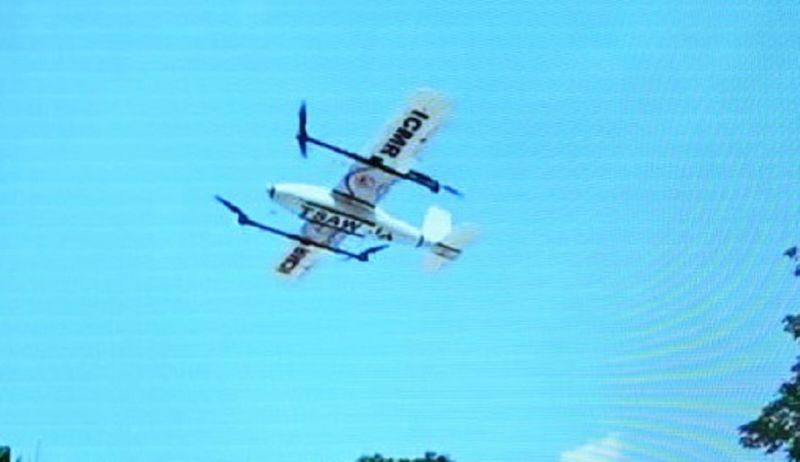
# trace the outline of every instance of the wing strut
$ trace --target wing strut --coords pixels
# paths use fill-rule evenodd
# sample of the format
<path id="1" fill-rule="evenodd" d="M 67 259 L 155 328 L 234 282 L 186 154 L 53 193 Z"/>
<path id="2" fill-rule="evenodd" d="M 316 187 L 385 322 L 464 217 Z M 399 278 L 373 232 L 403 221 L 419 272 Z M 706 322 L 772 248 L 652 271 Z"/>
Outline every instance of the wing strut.
<path id="1" fill-rule="evenodd" d="M 371 254 L 378 252 L 388 247 L 388 245 L 375 246 L 367 249 L 359 253 L 354 253 L 323 243 L 318 242 L 298 234 L 289 233 L 279 229 L 268 226 L 250 219 L 239 207 L 227 200 L 219 196 L 215 196 L 216 200 L 222 204 L 229 210 L 237 215 L 237 221 L 239 225 L 253 227 L 264 231 L 273 233 L 284 237 L 288 239 L 297 241 L 305 245 L 316 247 L 338 254 L 364 262 L 368 261 Z"/>
<path id="2" fill-rule="evenodd" d="M 307 158 L 307 149 L 309 143 L 329 150 L 358 162 L 380 170 L 401 179 L 407 180 L 420 185 L 428 189 L 433 193 L 438 193 L 443 190 L 460 197 L 464 197 L 462 193 L 452 186 L 442 184 L 435 179 L 423 173 L 413 170 L 406 172 L 401 172 L 384 164 L 382 158 L 375 156 L 367 158 L 358 154 L 315 138 L 309 135 L 307 131 L 307 111 L 305 102 L 302 102 L 299 112 L 299 127 L 296 137 L 302 156 Z"/>

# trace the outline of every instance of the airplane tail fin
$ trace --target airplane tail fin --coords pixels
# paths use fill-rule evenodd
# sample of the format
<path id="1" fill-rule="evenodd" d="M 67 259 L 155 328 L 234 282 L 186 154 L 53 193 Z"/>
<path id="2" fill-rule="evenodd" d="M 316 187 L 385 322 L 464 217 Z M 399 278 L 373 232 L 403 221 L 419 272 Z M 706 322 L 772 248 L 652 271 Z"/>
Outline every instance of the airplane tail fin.
<path id="1" fill-rule="evenodd" d="M 452 221 L 451 214 L 445 210 L 435 206 L 431 206 L 428 210 L 425 216 L 422 227 L 422 232 L 425 237 L 425 239 L 431 242 L 436 242 L 442 240 L 452 229 Z"/>
<path id="2" fill-rule="evenodd" d="M 423 269 L 429 272 L 434 272 L 439 270 L 448 263 L 457 259 L 461 254 L 463 250 L 470 242 L 476 238 L 479 233 L 478 226 L 471 224 L 462 224 L 449 231 L 443 238 L 430 246 L 430 252 L 425 257 L 423 261 Z"/>

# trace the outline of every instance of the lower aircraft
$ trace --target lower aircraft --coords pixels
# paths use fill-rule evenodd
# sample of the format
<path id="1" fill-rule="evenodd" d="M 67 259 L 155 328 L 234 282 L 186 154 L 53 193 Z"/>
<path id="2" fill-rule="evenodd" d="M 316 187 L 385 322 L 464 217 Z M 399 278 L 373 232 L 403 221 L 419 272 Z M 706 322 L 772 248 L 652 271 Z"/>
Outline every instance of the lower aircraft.
<path id="1" fill-rule="evenodd" d="M 339 147 L 310 136 L 307 130 L 307 110 L 304 102 L 299 111 L 299 129 L 296 137 L 303 157 L 307 157 L 308 145 L 315 145 L 351 159 L 354 163 L 336 187 L 331 189 L 313 185 L 288 183 L 276 184 L 267 189 L 269 198 L 295 214 L 304 222 L 299 233 L 290 233 L 253 220 L 235 204 L 219 196 L 215 198 L 237 216 L 239 224 L 275 234 L 297 242 L 275 268 L 276 274 L 295 279 L 306 273 L 325 253 L 337 254 L 366 263 L 373 254 L 387 248 L 390 243 L 400 243 L 426 249 L 425 269 L 434 271 L 459 257 L 463 249 L 477 234 L 477 228 L 473 225 L 452 226 L 450 213 L 437 207 L 430 207 L 420 229 L 390 215 L 376 205 L 397 181 L 407 181 L 424 187 L 433 193 L 445 192 L 461 196 L 458 190 L 412 168 L 415 159 L 424 145 L 444 121 L 449 109 L 448 101 L 434 90 L 422 89 L 413 94 L 404 110 L 386 126 L 378 140 L 365 156 Z M 376 239 L 385 243 L 358 252 L 343 249 L 340 245 L 347 237 Z"/>

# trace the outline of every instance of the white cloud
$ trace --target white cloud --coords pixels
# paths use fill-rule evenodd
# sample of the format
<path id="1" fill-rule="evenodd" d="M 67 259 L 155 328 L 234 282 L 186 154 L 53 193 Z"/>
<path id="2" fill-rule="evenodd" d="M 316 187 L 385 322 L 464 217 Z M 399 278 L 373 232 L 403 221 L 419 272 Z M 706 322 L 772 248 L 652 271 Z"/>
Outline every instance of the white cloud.
<path id="1" fill-rule="evenodd" d="M 603 438 L 598 440 L 593 440 L 573 450 L 568 451 L 561 453 L 560 462 L 615 462 L 624 460 L 622 452 L 623 446 L 621 441 L 616 434 L 610 434 Z"/>

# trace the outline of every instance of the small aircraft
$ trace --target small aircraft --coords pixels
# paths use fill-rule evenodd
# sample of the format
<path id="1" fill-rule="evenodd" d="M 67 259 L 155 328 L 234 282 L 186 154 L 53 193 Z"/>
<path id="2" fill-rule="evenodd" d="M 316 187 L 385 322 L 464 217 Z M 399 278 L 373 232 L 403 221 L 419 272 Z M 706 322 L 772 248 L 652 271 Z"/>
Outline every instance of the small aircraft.
<path id="1" fill-rule="evenodd" d="M 463 249 L 477 234 L 477 227 L 468 224 L 453 228 L 449 212 L 434 206 L 428 209 L 421 230 L 386 213 L 377 204 L 397 181 L 407 181 L 424 187 L 433 193 L 445 192 L 461 197 L 458 190 L 412 168 L 415 158 L 432 135 L 442 124 L 449 109 L 448 101 L 432 89 L 420 89 L 413 94 L 403 112 L 390 122 L 366 156 L 347 150 L 310 136 L 307 130 L 307 110 L 304 102 L 299 110 L 299 129 L 296 137 L 302 156 L 307 158 L 308 146 L 315 145 L 355 161 L 336 187 L 332 189 L 306 184 L 285 183 L 272 185 L 267 191 L 270 199 L 294 213 L 304 222 L 299 233 L 291 233 L 254 221 L 240 208 L 226 199 L 216 195 L 217 200 L 236 215 L 239 224 L 275 234 L 297 242 L 275 268 L 277 275 L 295 279 L 306 273 L 327 252 L 366 262 L 371 255 L 384 249 L 392 242 L 406 244 L 429 250 L 423 266 L 433 272 L 459 257 Z M 385 243 L 357 253 L 340 247 L 341 242 L 347 237 L 376 239 Z"/>

